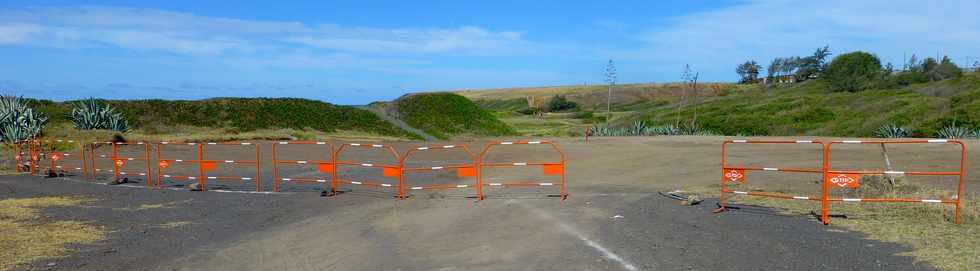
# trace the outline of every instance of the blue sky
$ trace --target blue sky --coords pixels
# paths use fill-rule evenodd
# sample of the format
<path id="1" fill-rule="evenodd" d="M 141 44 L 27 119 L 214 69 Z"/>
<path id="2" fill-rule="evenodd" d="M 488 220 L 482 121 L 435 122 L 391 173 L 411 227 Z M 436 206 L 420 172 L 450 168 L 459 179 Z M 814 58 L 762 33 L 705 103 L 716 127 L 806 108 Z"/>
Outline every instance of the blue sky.
<path id="1" fill-rule="evenodd" d="M 877 54 L 886 62 L 901 63 L 903 55 L 950 55 L 957 63 L 980 61 L 980 23 L 976 13 L 980 6 L 978 1 L 942 1 L 926 4 L 920 1 L 796 1 L 774 0 L 727 1 L 602 1 L 504 1 L 281 1 L 274 3 L 199 1 L 3 1 L 0 6 L 0 93 L 59 100 L 93 97 L 120 99 L 193 99 L 234 96 L 255 97 L 303 97 L 341 104 L 362 104 L 378 100 L 388 100 L 415 91 L 602 83 L 606 60 L 615 60 L 621 83 L 678 81 L 686 63 L 706 81 L 736 81 L 735 65 L 751 58 L 765 65 L 774 57 L 810 54 L 817 47 L 829 44 L 834 54 L 861 49 Z"/>

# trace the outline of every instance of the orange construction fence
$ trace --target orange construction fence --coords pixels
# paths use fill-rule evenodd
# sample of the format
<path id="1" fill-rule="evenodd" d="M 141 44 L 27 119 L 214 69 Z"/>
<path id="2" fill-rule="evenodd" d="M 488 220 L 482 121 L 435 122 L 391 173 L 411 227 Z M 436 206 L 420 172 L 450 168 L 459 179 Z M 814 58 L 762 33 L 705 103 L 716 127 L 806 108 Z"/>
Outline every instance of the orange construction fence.
<path id="1" fill-rule="evenodd" d="M 719 208 L 714 211 L 715 213 L 724 211 L 728 208 L 726 204 L 726 195 L 736 196 L 741 195 L 765 197 L 782 199 L 818 201 L 822 198 L 820 191 L 813 191 L 813 195 L 791 195 L 771 193 L 733 190 L 729 189 L 729 184 L 744 184 L 747 179 L 747 173 L 755 171 L 778 172 L 812 174 L 816 175 L 816 179 L 823 175 L 826 158 L 824 151 L 824 144 L 818 141 L 806 140 L 727 140 L 722 143 L 721 158 L 721 172 Z M 821 146 L 813 152 L 821 158 L 810 162 L 821 166 L 809 168 L 792 168 L 768 166 L 730 165 L 728 160 L 729 144 L 772 145 L 801 144 L 815 144 Z"/>
<path id="2" fill-rule="evenodd" d="M 20 173 L 25 171 L 32 175 L 36 173 L 39 166 L 39 162 L 42 156 L 41 153 L 42 148 L 39 140 L 25 140 L 13 144 L 15 167 L 16 172 Z"/>
<path id="3" fill-rule="evenodd" d="M 48 159 L 48 163 L 45 168 L 44 172 L 52 172 L 57 175 L 62 176 L 67 172 L 71 172 L 88 176 L 88 168 L 87 157 L 84 146 L 81 142 L 77 142 L 73 140 L 49 140 L 47 145 L 46 152 L 43 156 Z M 74 151 L 60 151 L 60 149 L 69 147 L 78 149 Z"/>
<path id="4" fill-rule="evenodd" d="M 404 199 L 405 195 L 403 178 L 400 165 L 398 165 L 400 158 L 397 152 L 392 146 L 383 144 L 344 143 L 340 145 L 334 153 L 333 158 L 333 164 L 336 166 L 332 173 L 331 186 L 331 191 L 330 195 L 336 195 L 338 183 L 362 186 L 378 187 L 388 189 L 395 189 L 395 197 L 399 199 Z M 340 158 L 343 153 L 350 150 L 358 150 L 362 151 L 371 149 L 380 150 L 389 154 L 391 158 L 390 163 L 378 162 L 367 162 L 362 159 L 356 160 L 345 160 Z M 380 169 L 384 178 L 394 178 L 396 182 L 392 183 L 379 180 L 355 180 L 352 178 L 339 178 L 337 174 L 347 172 L 349 168 L 363 168 Z"/>
<path id="5" fill-rule="evenodd" d="M 878 202 L 933 203 L 954 205 L 954 223 L 960 224 L 961 200 L 963 193 L 966 170 L 966 147 L 964 143 L 958 140 L 936 139 L 923 139 L 921 140 L 857 140 L 825 141 L 798 140 L 794 141 L 754 140 L 728 140 L 722 143 L 721 164 L 721 193 L 719 201 L 719 208 L 714 212 L 722 212 L 729 208 L 726 203 L 726 195 L 743 195 L 795 200 L 819 201 L 821 205 L 820 217 L 823 224 L 829 224 L 829 211 L 831 202 Z M 844 166 L 839 169 L 834 167 L 833 146 L 848 144 L 870 144 L 879 145 L 884 149 L 888 145 L 937 144 L 950 144 L 958 146 L 957 164 L 944 166 L 953 170 L 921 170 L 903 171 L 891 169 L 856 169 L 851 165 Z M 924 176 L 950 176 L 958 179 L 955 195 L 943 198 L 874 198 L 831 196 L 832 189 L 858 189 L 863 175 L 893 176 L 897 175 Z M 728 165 L 728 145 L 737 143 L 744 144 L 818 144 L 822 145 L 821 168 L 784 168 L 732 165 Z M 820 174 L 821 178 L 821 191 L 814 195 L 790 195 L 771 193 L 730 190 L 728 184 L 735 183 L 740 184 L 746 181 L 746 173 L 751 171 L 769 171 Z"/>
<path id="6" fill-rule="evenodd" d="M 954 223 L 960 224 L 961 200 L 963 193 L 966 170 L 966 160 L 967 150 L 965 144 L 959 140 L 936 139 L 926 140 L 853 140 L 831 141 L 826 144 L 825 151 L 829 161 L 826 167 L 822 193 L 824 197 L 822 201 L 821 216 L 824 224 L 829 223 L 829 202 L 842 202 L 846 203 L 857 202 L 892 202 L 949 204 L 955 206 Z M 862 170 L 851 168 L 836 169 L 831 167 L 833 159 L 834 146 L 844 144 L 870 144 L 879 145 L 883 148 L 889 145 L 950 144 L 959 146 L 955 158 L 959 164 L 949 165 L 951 170 L 915 170 L 907 171 L 891 169 L 884 169 Z M 856 198 L 830 197 L 830 188 L 839 188 L 858 187 L 862 175 L 897 176 L 907 175 L 912 176 L 952 176 L 958 179 L 956 194 L 948 198 Z"/>
<path id="7" fill-rule="evenodd" d="M 91 174 L 91 178 L 96 179 L 98 173 L 107 171 L 113 173 L 113 177 L 117 180 L 122 177 L 131 176 L 144 176 L 147 185 L 152 185 L 150 153 L 148 143 L 140 142 L 132 143 L 110 142 L 93 142 L 90 146 L 90 150 Z M 112 168 L 99 168 L 98 163 L 99 159 L 111 161 Z M 137 169 L 133 169 L 132 163 L 142 163 L 142 166 Z M 107 145 L 110 150 L 103 150 Z M 139 170 L 146 170 L 141 172 Z"/>
<path id="8" fill-rule="evenodd" d="M 413 185 L 409 186 L 410 190 L 462 189 L 469 188 L 473 189 L 476 199 L 483 199 L 482 186 L 480 185 L 477 167 L 477 158 L 466 145 L 431 145 L 409 149 L 400 159 L 399 164 L 402 174 L 401 179 L 407 182 L 405 174 L 409 174 L 430 173 L 434 174 L 439 171 L 456 171 L 456 176 L 460 178 L 473 177 L 473 182 L 469 183 L 432 183 Z M 415 162 L 409 159 L 415 156 L 416 153 L 423 152 L 435 152 L 437 151 L 443 152 L 450 151 L 454 151 L 461 152 L 468 161 L 453 163 L 430 163 Z M 410 166 L 406 166 L 406 161 L 412 162 Z"/>
<path id="9" fill-rule="evenodd" d="M 330 142 L 316 141 L 283 141 L 272 144 L 273 184 L 273 191 L 287 190 L 289 183 L 310 183 L 322 185 L 321 191 L 327 191 L 327 183 L 334 178 L 335 165 L 334 152 L 334 147 Z M 289 145 L 300 146 L 307 150 L 318 148 L 323 149 L 322 152 L 315 152 L 315 157 L 291 157 L 280 153 Z M 286 166 L 293 169 L 298 168 L 315 167 L 314 176 L 304 176 L 300 177 L 287 175 L 283 176 Z M 327 154 L 323 157 L 319 156 L 318 154 Z"/>
<path id="10" fill-rule="evenodd" d="M 247 142 L 226 142 L 224 143 L 212 142 L 200 143 L 199 148 L 199 188 L 202 190 L 207 190 L 207 180 L 224 181 L 244 181 L 254 183 L 255 192 L 261 191 L 261 149 L 259 144 Z M 228 155 L 209 153 L 209 150 L 220 152 L 214 148 L 222 148 L 224 152 L 243 151 L 237 148 L 228 149 L 233 146 L 237 146 L 245 149 L 243 153 L 252 153 L 246 149 L 253 146 L 254 152 L 254 158 L 246 160 L 235 159 L 236 155 Z M 254 167 L 254 174 L 244 172 L 241 167 L 249 168 Z M 222 165 L 223 171 L 218 171 L 218 165 Z"/>
<path id="11" fill-rule="evenodd" d="M 178 181 L 197 182 L 200 186 L 200 165 L 202 153 L 202 148 L 200 144 L 196 143 L 160 142 L 156 146 L 156 152 L 157 170 L 155 187 L 159 187 L 163 186 L 163 180 Z M 177 150 L 178 146 L 187 146 L 185 150 Z"/>
<path id="12" fill-rule="evenodd" d="M 566 181 L 565 168 L 566 161 L 564 153 L 557 144 L 550 141 L 541 140 L 539 141 L 502 141 L 489 143 L 480 153 L 479 158 L 478 174 L 481 186 L 505 188 L 516 187 L 545 186 L 558 186 L 560 194 L 558 195 L 562 200 L 566 199 L 568 195 L 565 185 Z M 557 161 L 525 161 L 503 162 L 486 162 L 488 156 L 495 147 L 508 146 L 513 146 L 515 145 L 548 145 L 558 154 L 559 158 Z M 526 166 L 541 166 L 544 175 L 560 176 L 560 181 L 556 183 L 552 182 L 518 181 L 507 181 L 486 183 L 482 180 L 485 178 L 484 170 L 490 168 L 519 167 Z"/>

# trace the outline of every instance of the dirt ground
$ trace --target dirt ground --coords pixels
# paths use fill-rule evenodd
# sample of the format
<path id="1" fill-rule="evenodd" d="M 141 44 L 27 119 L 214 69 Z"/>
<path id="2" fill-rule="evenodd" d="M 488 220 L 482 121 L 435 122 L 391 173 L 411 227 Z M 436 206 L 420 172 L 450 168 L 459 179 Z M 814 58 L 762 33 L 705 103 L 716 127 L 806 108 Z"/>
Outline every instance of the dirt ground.
<path id="1" fill-rule="evenodd" d="M 21 269 L 92 270 L 790 270 L 931 270 L 928 266 L 897 255 L 909 248 L 870 240 L 832 226 L 824 226 L 809 217 L 787 217 L 765 209 L 748 208 L 721 214 L 710 213 L 716 202 L 710 199 L 698 206 L 683 206 L 655 192 L 673 189 L 702 189 L 718 184 L 722 137 L 638 137 L 630 138 L 595 138 L 587 145 L 581 138 L 557 140 L 566 156 L 568 201 L 547 196 L 557 187 L 511 188 L 486 187 L 487 200 L 476 202 L 469 188 L 442 191 L 410 190 L 410 199 L 394 200 L 390 189 L 345 185 L 341 189 L 349 192 L 333 197 L 319 197 L 320 184 L 290 184 L 289 193 L 261 194 L 206 192 L 144 188 L 139 175 L 133 176 L 134 184 L 122 186 L 99 185 L 80 177 L 54 178 L 0 176 L 0 198 L 32 197 L 42 195 L 83 195 L 100 200 L 88 208 L 48 210 L 50 217 L 93 221 L 110 229 L 107 241 L 75 248 L 79 251 L 68 258 L 39 261 Z M 788 147 L 733 148 L 730 153 L 731 164 L 772 167 L 807 167 L 819 164 L 820 154 L 799 144 Z M 960 157 L 954 149 L 922 151 L 914 148 L 888 147 L 894 167 L 942 168 Z M 746 186 L 790 193 L 809 194 L 819 176 L 751 172 Z M 555 160 L 554 152 L 542 145 L 495 147 L 484 162 L 530 162 Z M 555 176 L 541 177 L 540 167 L 498 168 L 482 172 L 487 182 L 527 181 L 558 182 Z M 880 147 L 862 149 L 840 149 L 840 168 L 871 169 L 881 166 Z M 469 184 L 473 180 L 448 173 L 407 177 L 408 187 L 440 183 Z M 468 156 L 458 153 L 451 155 L 420 155 L 408 163 L 420 167 L 466 163 Z M 358 168 L 339 178 L 392 183 L 377 170 Z M 311 146 L 282 152 L 296 159 L 330 159 Z M 269 143 L 262 144 L 262 190 L 270 190 Z M 394 161 L 383 153 L 358 154 L 343 158 L 380 164 Z M 281 170 L 283 176 L 318 178 L 326 176 L 312 168 L 299 168 Z M 211 159 L 243 159 L 251 151 L 213 150 Z M 237 180 L 208 188 L 245 191 L 254 189 L 254 184 Z M 254 167 L 225 170 L 228 176 L 255 175 Z M 416 142 L 394 142 L 399 153 L 421 144 Z M 479 153 L 485 141 L 460 141 Z M 971 175 L 965 187 L 970 191 L 978 191 L 979 181 Z M 168 182 L 165 186 L 179 189 L 181 182 Z M 182 170 L 174 166 L 173 175 Z"/>

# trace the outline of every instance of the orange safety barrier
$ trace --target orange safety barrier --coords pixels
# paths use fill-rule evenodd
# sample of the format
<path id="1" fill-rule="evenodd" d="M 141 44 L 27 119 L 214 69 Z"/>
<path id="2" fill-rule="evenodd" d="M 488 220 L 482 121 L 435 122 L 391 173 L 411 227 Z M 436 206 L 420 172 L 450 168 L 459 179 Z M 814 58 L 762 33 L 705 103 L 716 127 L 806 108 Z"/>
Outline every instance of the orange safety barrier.
<path id="1" fill-rule="evenodd" d="M 950 171 L 926 170 L 902 171 L 882 169 L 868 170 L 844 169 L 835 169 L 831 168 L 832 163 L 827 162 L 823 183 L 821 215 L 824 224 L 829 224 L 829 202 L 907 202 L 934 203 L 955 205 L 955 223 L 960 224 L 961 200 L 963 193 L 966 168 L 966 157 L 967 153 L 965 144 L 957 140 L 935 139 L 927 140 L 903 140 L 899 141 L 883 140 L 873 140 L 869 141 L 855 140 L 833 141 L 828 143 L 825 148 L 825 155 L 829 161 L 833 161 L 833 145 L 850 144 L 880 144 L 883 149 L 886 145 L 903 144 L 954 144 L 959 146 L 959 165 L 953 165 L 956 170 Z M 830 197 L 830 187 L 846 187 L 855 188 L 860 186 L 861 175 L 879 175 L 883 176 L 906 175 L 937 176 L 953 176 L 958 177 L 956 195 L 952 198 L 925 199 L 921 198 L 856 198 Z"/>
<path id="2" fill-rule="evenodd" d="M 157 170 L 155 187 L 162 187 L 164 179 L 176 181 L 185 181 L 196 182 L 200 185 L 199 177 L 201 176 L 200 171 L 200 164 L 203 150 L 200 144 L 191 142 L 192 143 L 166 142 L 157 142 L 156 149 Z M 188 150 L 183 150 L 183 155 L 177 155 L 181 152 L 173 149 L 178 145 L 190 146 Z M 183 167 L 183 171 L 174 170 L 175 167 Z M 168 170 L 179 171 L 174 174 L 164 170 Z"/>
<path id="3" fill-rule="evenodd" d="M 753 171 L 764 171 L 779 172 L 800 173 L 823 174 L 825 168 L 827 157 L 823 151 L 825 148 L 823 142 L 808 140 L 727 140 L 722 143 L 721 160 L 721 174 L 719 208 L 714 211 L 716 213 L 727 210 L 726 199 L 727 194 L 753 196 L 795 200 L 821 201 L 822 197 L 816 190 L 814 195 L 790 195 L 771 193 L 731 190 L 727 187 L 729 183 L 741 184 L 745 182 L 747 173 Z M 816 144 L 822 146 L 818 151 L 822 160 L 812 161 L 821 165 L 819 168 L 796 168 L 774 167 L 765 167 L 741 165 L 728 165 L 728 150 L 729 144 Z"/>
<path id="4" fill-rule="evenodd" d="M 467 184 L 431 184 L 410 186 L 411 190 L 457 189 L 460 188 L 473 188 L 477 199 L 483 199 L 481 184 L 480 186 L 477 165 L 477 158 L 466 145 L 433 145 L 431 146 L 418 147 L 407 151 L 401 158 L 399 162 L 402 174 L 401 179 L 405 180 L 405 173 L 412 173 L 427 172 L 432 173 L 443 170 L 455 170 L 457 177 L 475 177 L 473 183 Z M 406 161 L 416 153 L 426 151 L 440 151 L 457 150 L 462 152 L 469 161 L 467 163 L 447 164 L 439 164 L 423 166 L 406 166 Z"/>
<path id="5" fill-rule="evenodd" d="M 88 166 L 87 157 L 84 146 L 79 142 L 72 140 L 49 140 L 48 142 L 47 153 L 41 156 L 48 158 L 49 162 L 44 171 L 46 173 L 50 171 L 61 177 L 65 172 L 74 172 L 84 174 L 81 176 L 88 176 Z M 58 151 L 58 149 L 65 145 L 76 147 L 78 152 L 72 152 Z M 72 164 L 68 164 L 68 162 L 77 156 L 76 162 Z"/>
<path id="6" fill-rule="evenodd" d="M 540 140 L 542 141 L 506 141 L 489 143 L 481 152 L 479 156 L 478 169 L 478 177 L 480 186 L 509 188 L 510 187 L 547 186 L 559 186 L 561 199 L 564 200 L 568 197 L 565 186 L 566 181 L 565 168 L 566 161 L 564 153 L 557 144 L 549 141 Z M 557 161 L 547 161 L 543 162 L 539 161 L 505 162 L 495 162 L 487 163 L 486 159 L 491 149 L 497 146 L 526 145 L 539 145 L 549 145 L 554 151 L 558 153 L 560 159 Z M 504 167 L 520 167 L 523 166 L 541 166 L 544 175 L 551 175 L 560 176 L 560 183 L 544 182 L 518 181 L 485 183 L 482 179 L 486 176 L 483 172 L 485 168 Z M 481 198 L 483 196 L 481 191 Z"/>
<path id="7" fill-rule="evenodd" d="M 39 165 L 39 161 L 42 156 L 40 153 L 41 151 L 40 141 L 36 140 L 25 140 L 13 144 L 14 151 L 15 155 L 14 156 L 16 172 L 20 173 L 27 171 L 31 175 L 35 174 Z M 24 166 L 28 166 L 25 171 Z"/>
<path id="8" fill-rule="evenodd" d="M 230 142 L 223 143 L 211 142 L 206 143 L 200 143 L 199 150 L 199 187 L 202 191 L 206 190 L 207 180 L 224 181 L 254 181 L 255 191 L 261 191 L 261 178 L 260 145 L 247 142 L 234 143 Z M 208 157 L 208 149 L 217 147 L 220 146 L 254 146 L 254 160 L 236 160 L 230 156 L 220 156 L 222 159 L 215 159 L 213 154 Z M 242 165 L 255 168 L 255 174 L 251 176 L 237 176 L 242 175 L 237 172 L 231 172 L 213 173 L 209 176 L 207 172 L 215 172 L 218 164 L 235 166 Z M 220 175 L 222 174 L 236 174 L 236 176 Z M 226 168 L 233 170 L 238 168 Z"/>
<path id="9" fill-rule="evenodd" d="M 405 196 L 403 177 L 401 173 L 401 166 L 396 164 L 400 161 L 398 153 L 391 145 L 378 144 L 345 143 L 340 145 L 334 153 L 333 158 L 333 163 L 336 167 L 332 173 L 331 188 L 331 195 L 336 195 L 338 182 L 353 185 L 370 186 L 375 187 L 392 188 L 396 189 L 395 197 L 401 199 Z M 397 183 L 393 184 L 379 181 L 369 181 L 371 180 L 356 181 L 352 179 L 343 179 L 336 177 L 341 170 L 342 166 L 372 168 L 377 168 L 382 170 L 382 177 L 397 178 Z M 367 163 L 363 161 L 356 161 L 342 160 L 338 157 L 345 151 L 351 149 L 381 149 L 387 151 L 393 159 L 391 164 L 377 163 Z"/>
<path id="10" fill-rule="evenodd" d="M 333 158 L 334 154 L 334 148 L 332 144 L 328 142 L 308 141 L 282 141 L 272 144 L 272 151 L 273 177 L 273 191 L 279 192 L 281 186 L 284 190 L 290 182 L 301 183 L 319 183 L 323 185 L 322 191 L 326 191 L 327 181 L 328 177 L 333 178 L 336 166 Z M 299 145 L 304 146 L 326 148 L 325 153 L 330 157 L 321 157 L 324 159 L 307 159 L 292 157 L 292 159 L 282 159 L 278 145 L 282 145 L 284 147 L 288 145 Z M 316 173 L 331 173 L 326 177 L 314 176 L 301 177 L 285 176 L 280 176 L 281 168 L 288 165 L 294 167 L 304 166 L 309 167 L 316 166 Z"/>
<path id="11" fill-rule="evenodd" d="M 92 164 L 90 173 L 92 180 L 96 178 L 98 173 L 104 171 L 112 172 L 115 180 L 119 180 L 121 176 L 144 176 L 148 186 L 152 185 L 150 153 L 148 143 L 141 142 L 133 143 L 105 142 L 93 142 L 90 146 L 90 161 Z M 136 161 L 142 162 L 146 168 L 141 167 L 140 170 L 146 170 L 143 172 L 135 172 L 126 170 L 127 166 Z M 98 168 L 99 157 L 111 161 L 112 165 L 112 169 Z M 99 148 L 108 145 L 110 149 L 108 154 L 96 154 Z M 121 150 L 129 153 L 120 155 Z"/>

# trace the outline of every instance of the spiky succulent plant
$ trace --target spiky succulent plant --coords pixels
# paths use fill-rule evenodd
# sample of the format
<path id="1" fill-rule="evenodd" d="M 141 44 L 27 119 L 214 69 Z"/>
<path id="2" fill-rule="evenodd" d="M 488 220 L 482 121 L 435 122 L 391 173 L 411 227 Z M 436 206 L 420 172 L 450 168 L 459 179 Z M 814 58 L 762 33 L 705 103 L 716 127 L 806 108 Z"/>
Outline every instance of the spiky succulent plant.
<path id="1" fill-rule="evenodd" d="M 909 132 L 904 128 L 896 125 L 892 123 L 890 123 L 880 127 L 874 131 L 875 137 L 882 138 L 903 138 L 909 136 Z"/>
<path id="2" fill-rule="evenodd" d="M 76 102 L 73 105 L 74 107 L 71 114 L 71 118 L 76 129 L 90 130 L 99 129 L 112 130 L 122 132 L 126 132 L 130 129 L 128 123 L 120 112 L 116 112 L 115 108 L 106 103 L 93 98 Z"/>
<path id="3" fill-rule="evenodd" d="M 47 122 L 48 118 L 41 113 L 36 111 L 30 107 L 27 101 L 19 97 L 13 96 L 0 96 L 0 141 L 7 143 L 13 143 L 38 137 L 41 133 L 43 127 Z"/>

